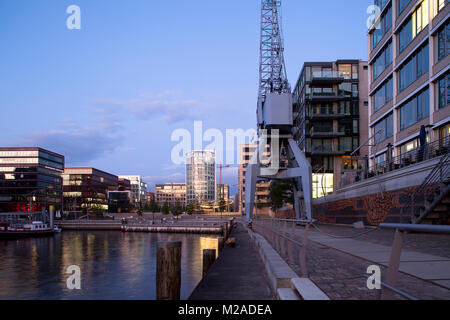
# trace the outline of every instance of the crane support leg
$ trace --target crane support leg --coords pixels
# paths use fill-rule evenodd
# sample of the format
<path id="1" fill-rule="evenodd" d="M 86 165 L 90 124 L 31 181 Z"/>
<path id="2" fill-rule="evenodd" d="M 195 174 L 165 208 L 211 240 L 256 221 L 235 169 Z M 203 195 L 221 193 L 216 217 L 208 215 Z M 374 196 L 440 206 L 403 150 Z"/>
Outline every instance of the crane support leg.
<path id="1" fill-rule="evenodd" d="M 261 175 L 261 166 L 259 162 L 259 147 L 254 154 L 250 163 L 247 168 L 245 185 L 246 189 L 245 194 L 245 211 L 248 224 L 252 223 L 256 188 L 256 184 L 258 177 L 273 180 L 287 180 L 293 182 L 294 204 L 296 219 L 301 220 L 312 221 L 312 169 L 310 164 L 304 154 L 300 149 L 297 144 L 292 138 L 284 139 L 282 137 L 281 144 L 285 141 L 288 159 L 288 164 L 287 168 L 279 169 L 277 173 L 273 175 Z"/>

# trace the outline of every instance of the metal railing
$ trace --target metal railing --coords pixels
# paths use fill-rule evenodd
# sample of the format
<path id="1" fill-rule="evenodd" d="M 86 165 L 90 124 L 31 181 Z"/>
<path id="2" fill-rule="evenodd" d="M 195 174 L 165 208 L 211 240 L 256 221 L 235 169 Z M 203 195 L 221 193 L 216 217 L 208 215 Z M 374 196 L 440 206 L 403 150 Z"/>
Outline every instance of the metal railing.
<path id="1" fill-rule="evenodd" d="M 308 221 L 292 219 L 285 219 L 263 218 L 259 217 L 253 221 L 252 226 L 253 230 L 263 236 L 282 257 L 292 264 L 298 264 L 303 277 L 308 277 L 306 257 L 308 246 L 310 229 L 314 228 L 320 233 L 336 238 L 357 238 L 380 229 L 392 229 L 396 230 L 391 256 L 388 268 L 386 280 L 379 283 L 382 289 L 379 292 L 377 299 L 393 299 L 396 295 L 408 300 L 418 300 L 417 298 L 396 287 L 398 276 L 400 263 L 400 259 L 404 232 L 424 232 L 438 234 L 450 234 L 450 226 L 434 226 L 402 224 L 382 224 L 377 228 L 362 232 L 358 235 L 342 236 L 331 235 L 321 230 L 315 223 L 315 221 Z M 296 229 L 299 224 L 305 226 L 301 242 L 296 237 Z M 362 278 L 368 279 L 368 275 L 361 275 Z"/>
<path id="2" fill-rule="evenodd" d="M 415 191 L 411 198 L 411 206 L 415 206 L 417 200 L 416 199 L 423 195 L 423 202 L 426 211 L 426 202 L 433 202 L 434 198 L 433 193 L 435 193 L 434 187 L 441 184 L 450 177 L 450 147 L 446 153 L 441 159 L 439 163 L 432 171 L 427 177 L 420 187 Z M 416 212 L 415 213 L 413 208 L 413 223 L 417 224 L 421 223 L 428 212 L 424 211 L 421 215 L 419 210 L 419 218 L 414 221 Z"/>
<path id="3" fill-rule="evenodd" d="M 359 169 L 352 172 L 350 170 L 346 170 L 346 175 L 351 176 L 346 184 L 343 186 L 382 175 L 394 171 L 420 163 L 424 161 L 433 159 L 444 156 L 450 152 L 450 136 L 446 137 L 416 148 L 412 150 L 391 159 L 376 164 L 367 168 L 367 164 L 359 165 Z M 363 160 L 362 158 L 358 158 L 358 160 Z"/>

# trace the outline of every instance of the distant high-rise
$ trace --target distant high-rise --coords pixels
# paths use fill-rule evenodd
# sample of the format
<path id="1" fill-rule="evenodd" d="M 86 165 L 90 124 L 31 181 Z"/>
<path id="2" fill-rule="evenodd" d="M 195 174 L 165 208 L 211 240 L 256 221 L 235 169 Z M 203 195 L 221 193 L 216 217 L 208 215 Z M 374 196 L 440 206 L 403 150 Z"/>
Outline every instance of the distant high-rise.
<path id="1" fill-rule="evenodd" d="M 216 156 L 215 151 L 192 151 L 187 154 L 186 159 L 186 203 L 189 204 L 195 202 L 199 203 L 208 202 L 212 202 L 216 200 Z"/>

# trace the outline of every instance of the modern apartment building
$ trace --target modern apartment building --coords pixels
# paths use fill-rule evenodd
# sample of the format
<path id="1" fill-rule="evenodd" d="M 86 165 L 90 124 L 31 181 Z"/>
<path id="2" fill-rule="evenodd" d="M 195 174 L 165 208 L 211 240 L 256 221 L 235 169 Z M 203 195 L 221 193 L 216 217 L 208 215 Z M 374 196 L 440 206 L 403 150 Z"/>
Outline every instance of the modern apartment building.
<path id="1" fill-rule="evenodd" d="M 118 188 L 118 177 L 103 171 L 93 168 L 65 168 L 63 175 L 62 173 L 63 181 L 64 210 L 74 212 L 86 211 L 89 210 L 108 211 L 108 195 L 109 191 L 116 191 Z"/>
<path id="2" fill-rule="evenodd" d="M 308 62 L 304 64 L 293 93 L 294 101 L 294 137 L 310 162 L 313 170 L 313 197 L 318 198 L 332 193 L 341 186 L 342 176 L 346 170 L 356 170 L 359 162 L 351 155 L 368 137 L 368 75 L 368 63 L 360 60 L 338 60 L 333 62 Z M 368 153 L 368 147 L 362 147 L 356 155 L 361 156 Z"/>
<path id="3" fill-rule="evenodd" d="M 245 176 L 248 164 L 250 161 L 258 146 L 259 145 L 253 144 L 239 145 L 239 159 L 238 178 L 238 182 L 239 192 L 237 197 L 239 201 L 239 209 L 238 209 L 241 214 L 245 214 Z M 270 190 L 270 181 L 263 182 L 257 182 L 255 205 L 255 210 L 259 210 L 256 212 L 266 214 L 270 213 L 270 202 L 269 198 Z"/>
<path id="4" fill-rule="evenodd" d="M 185 206 L 186 202 L 186 183 L 167 183 L 165 184 L 160 184 L 156 185 L 154 196 L 155 200 L 159 207 L 163 206 L 167 203 L 170 207 L 174 207 L 177 205 Z"/>
<path id="5" fill-rule="evenodd" d="M 136 176 L 131 175 L 129 176 L 119 176 L 119 179 L 126 179 L 130 181 L 131 185 L 131 189 L 133 197 L 133 201 L 134 205 L 136 205 L 140 202 L 144 206 L 146 202 L 146 196 L 148 185 L 142 180 L 141 176 L 135 175 Z"/>
<path id="6" fill-rule="evenodd" d="M 61 175 L 64 169 L 64 156 L 58 154 L 50 151 L 39 148 L 0 148 L 0 212 L 40 212 L 43 210 L 48 210 L 51 205 L 57 210 L 61 210 L 62 206 L 62 180 Z"/>
<path id="7" fill-rule="evenodd" d="M 216 199 L 216 155 L 215 151 L 190 151 L 186 157 L 186 201 L 187 205 L 195 202 L 198 203 L 214 202 Z"/>
<path id="8" fill-rule="evenodd" d="M 419 137 L 426 135 L 426 142 L 446 146 L 450 145 L 450 19 L 449 0 L 376 0 L 375 4 L 381 8 L 381 16 L 369 32 L 369 110 L 370 114 L 369 123 L 371 139 L 370 156 L 370 167 L 385 167 L 385 163 L 391 163 L 391 159 L 396 159 L 396 166 L 409 161 L 408 154 L 420 147 Z"/>

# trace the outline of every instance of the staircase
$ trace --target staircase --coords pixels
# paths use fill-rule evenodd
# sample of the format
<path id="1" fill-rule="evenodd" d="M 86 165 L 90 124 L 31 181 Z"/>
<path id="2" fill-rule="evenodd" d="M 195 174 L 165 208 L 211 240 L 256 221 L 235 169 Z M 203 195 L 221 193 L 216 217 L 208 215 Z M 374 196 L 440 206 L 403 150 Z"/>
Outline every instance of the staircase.
<path id="1" fill-rule="evenodd" d="M 450 152 L 446 152 L 442 157 L 440 161 L 421 185 L 412 196 L 412 208 L 415 205 L 417 200 L 423 197 L 423 202 L 425 204 L 417 208 L 420 210 L 413 210 L 412 224 L 450 225 Z"/>

